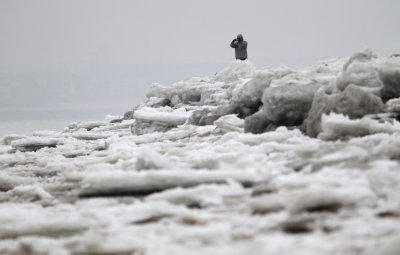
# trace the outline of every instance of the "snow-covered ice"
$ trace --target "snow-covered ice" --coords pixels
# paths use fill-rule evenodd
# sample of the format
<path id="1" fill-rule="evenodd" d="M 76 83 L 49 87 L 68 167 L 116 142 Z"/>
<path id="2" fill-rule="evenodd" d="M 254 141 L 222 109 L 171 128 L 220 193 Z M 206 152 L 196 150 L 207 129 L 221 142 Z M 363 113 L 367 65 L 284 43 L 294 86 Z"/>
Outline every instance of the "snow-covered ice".
<path id="1" fill-rule="evenodd" d="M 0 138 L 0 254 L 10 255 L 23 254 L 47 255 L 72 254 L 286 254 L 399 254 L 400 224 L 400 67 L 400 57 L 380 58 L 367 49 L 348 58 L 326 60 L 297 70 L 285 66 L 257 68 L 249 61 L 234 61 L 226 68 L 210 76 L 198 76 L 170 85 L 152 84 L 147 94 L 148 100 L 132 109 L 123 116 L 107 116 L 104 120 L 72 123 L 62 131 L 36 131 L 29 135 L 10 134 Z"/>

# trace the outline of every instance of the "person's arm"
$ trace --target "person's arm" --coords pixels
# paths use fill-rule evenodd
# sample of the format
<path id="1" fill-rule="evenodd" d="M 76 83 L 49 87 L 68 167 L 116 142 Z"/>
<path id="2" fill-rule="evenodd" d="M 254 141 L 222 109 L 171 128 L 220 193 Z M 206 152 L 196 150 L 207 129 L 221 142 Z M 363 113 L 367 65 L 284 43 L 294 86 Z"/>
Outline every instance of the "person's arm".
<path id="1" fill-rule="evenodd" d="M 237 47 L 237 39 L 235 39 L 231 42 L 230 47 L 235 48 Z"/>

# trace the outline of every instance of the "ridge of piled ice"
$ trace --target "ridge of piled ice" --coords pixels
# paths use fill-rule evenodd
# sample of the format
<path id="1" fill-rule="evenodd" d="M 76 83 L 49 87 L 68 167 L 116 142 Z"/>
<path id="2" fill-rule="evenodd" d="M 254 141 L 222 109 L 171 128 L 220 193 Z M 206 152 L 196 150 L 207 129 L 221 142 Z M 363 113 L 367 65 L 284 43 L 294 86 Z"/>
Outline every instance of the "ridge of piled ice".
<path id="1" fill-rule="evenodd" d="M 400 57 L 380 58 L 367 49 L 348 58 L 325 60 L 304 68 L 292 69 L 284 66 L 257 68 L 249 61 L 235 61 L 214 75 L 193 77 L 170 85 L 152 84 L 147 94 L 148 99 L 122 116 L 106 116 L 104 120 L 72 123 L 62 131 L 36 131 L 27 135 L 9 134 L 0 139 L 0 255 L 39 254 L 238 254 L 397 254 L 400 234 L 400 150 Z"/>

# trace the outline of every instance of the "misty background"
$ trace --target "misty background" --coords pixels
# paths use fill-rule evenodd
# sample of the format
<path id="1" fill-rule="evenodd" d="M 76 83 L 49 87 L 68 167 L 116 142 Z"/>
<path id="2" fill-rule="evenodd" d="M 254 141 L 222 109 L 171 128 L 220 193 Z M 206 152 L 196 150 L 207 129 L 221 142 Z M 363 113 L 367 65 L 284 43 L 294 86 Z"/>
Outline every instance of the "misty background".
<path id="1" fill-rule="evenodd" d="M 72 121 L 103 119 L 106 114 L 121 115 L 145 99 L 145 94 L 151 82 L 158 82 L 165 85 L 197 75 L 211 75 L 228 65 L 234 58 L 234 51 L 228 46 L 237 33 L 242 33 L 248 42 L 249 59 L 258 67 L 284 64 L 290 67 L 298 67 L 313 63 L 318 60 L 347 56 L 367 46 L 381 57 L 400 52 L 399 14 L 400 0 L 336 0 L 266 1 L 204 0 L 200 1 L 102 0 L 0 0 L 0 134 L 28 132 L 37 129 L 60 129 Z"/>

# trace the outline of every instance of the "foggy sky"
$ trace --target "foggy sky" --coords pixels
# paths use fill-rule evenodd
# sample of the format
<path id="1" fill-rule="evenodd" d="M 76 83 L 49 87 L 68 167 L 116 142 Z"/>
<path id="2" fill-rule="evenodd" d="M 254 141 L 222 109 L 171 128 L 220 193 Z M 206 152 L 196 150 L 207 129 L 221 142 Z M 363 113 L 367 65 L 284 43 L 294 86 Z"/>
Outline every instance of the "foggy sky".
<path id="1" fill-rule="evenodd" d="M 42 110 L 69 109 L 71 105 L 80 110 L 68 114 L 72 118 L 85 109 L 105 109 L 100 113 L 121 112 L 142 101 L 150 83 L 157 82 L 168 84 L 199 74 L 210 75 L 228 65 L 234 57 L 234 51 L 228 46 L 237 33 L 242 33 L 248 42 L 249 59 L 259 67 L 282 64 L 294 67 L 311 64 L 317 60 L 351 55 L 367 46 L 381 57 L 400 52 L 399 14 L 400 0 L 264 0 L 228 0 L 204 0 L 200 1 L 178 0 L 159 1 L 141 0 L 0 0 L 0 119 L 54 118 L 50 115 L 44 115 Z M 61 111 L 51 113 L 59 118 Z M 41 115 L 32 113 L 41 110 Z"/>
<path id="2" fill-rule="evenodd" d="M 5 69 L 10 67 L 43 72 L 82 72 L 95 66 L 108 66 L 112 67 L 166 65 L 174 64 L 223 63 L 229 62 L 233 56 L 233 51 L 228 46 L 232 38 L 238 33 L 243 33 L 249 44 L 249 58 L 260 65 L 274 64 L 278 62 L 310 62 L 315 60 L 341 56 L 347 56 L 367 46 L 380 55 L 386 55 L 400 51 L 399 15 L 400 1 L 394 0 L 352 0 L 250 1 L 226 1 L 204 0 L 200 1 L 170 0 L 166 1 L 136 0 L 62 0 L 0 0 L 0 67 Z"/>

